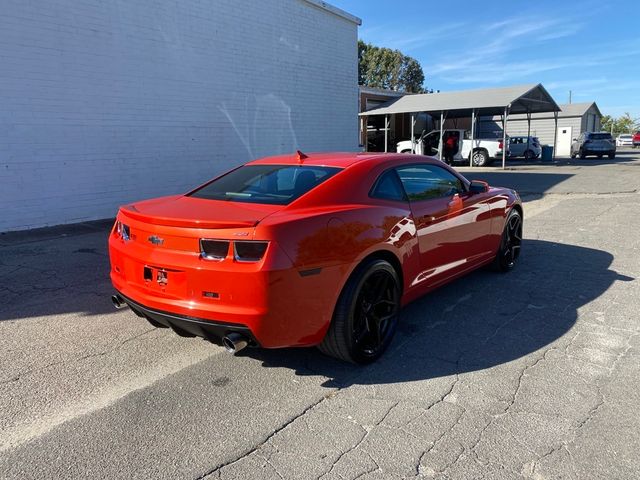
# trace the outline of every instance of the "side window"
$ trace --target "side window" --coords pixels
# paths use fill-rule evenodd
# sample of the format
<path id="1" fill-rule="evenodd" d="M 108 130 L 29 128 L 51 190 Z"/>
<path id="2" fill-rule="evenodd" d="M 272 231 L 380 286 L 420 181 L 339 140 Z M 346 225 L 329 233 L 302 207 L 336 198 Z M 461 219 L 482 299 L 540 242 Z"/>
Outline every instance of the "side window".
<path id="1" fill-rule="evenodd" d="M 371 190 L 370 197 L 377 198 L 388 200 L 401 201 L 405 202 L 407 200 L 401 183 L 395 170 L 392 169 L 385 172 L 378 178 Z"/>
<path id="2" fill-rule="evenodd" d="M 397 168 L 398 175 L 410 201 L 416 201 L 432 199 L 453 196 L 454 194 L 464 192 L 464 188 L 461 180 L 446 170 L 436 165 L 413 165 Z"/>

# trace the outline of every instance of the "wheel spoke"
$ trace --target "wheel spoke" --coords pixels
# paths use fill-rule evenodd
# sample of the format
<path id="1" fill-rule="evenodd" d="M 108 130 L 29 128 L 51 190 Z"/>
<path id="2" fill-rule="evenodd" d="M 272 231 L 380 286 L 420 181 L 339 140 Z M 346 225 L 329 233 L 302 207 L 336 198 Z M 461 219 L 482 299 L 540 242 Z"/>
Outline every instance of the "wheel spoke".
<path id="1" fill-rule="evenodd" d="M 374 350 L 378 348 L 382 343 L 382 337 L 380 329 L 380 321 L 377 319 L 371 319 L 369 325 L 369 329 L 373 342 L 372 346 Z"/>
<path id="2" fill-rule="evenodd" d="M 370 332 L 369 333 L 369 328 L 367 319 L 364 319 L 364 324 L 360 331 L 356 333 L 354 340 L 355 345 L 360 345 Z"/>

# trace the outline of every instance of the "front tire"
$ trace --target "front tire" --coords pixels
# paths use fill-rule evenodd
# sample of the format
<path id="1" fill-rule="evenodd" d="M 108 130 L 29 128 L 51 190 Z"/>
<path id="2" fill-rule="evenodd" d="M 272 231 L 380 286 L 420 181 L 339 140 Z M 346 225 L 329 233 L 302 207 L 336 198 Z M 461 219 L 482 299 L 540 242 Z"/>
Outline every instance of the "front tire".
<path id="1" fill-rule="evenodd" d="M 341 360 L 357 364 L 365 364 L 373 362 L 382 355 L 390 343 L 397 327 L 401 293 L 400 282 L 397 272 L 386 260 L 372 259 L 359 266 L 348 280 L 339 297 L 329 329 L 318 349 L 323 353 Z"/>
<path id="2" fill-rule="evenodd" d="M 536 156 L 534 152 L 531 150 L 526 150 L 524 154 L 524 156 L 525 160 L 530 161 L 537 157 Z"/>
<path id="3" fill-rule="evenodd" d="M 513 269 L 519 256 L 522 242 L 522 218 L 518 210 L 512 209 L 506 221 L 502 236 L 501 243 L 493 263 L 494 270 L 502 272 L 507 272 Z"/>
<path id="4" fill-rule="evenodd" d="M 609 159 L 614 159 L 616 154 L 614 153 L 610 154 L 608 156 Z"/>
<path id="5" fill-rule="evenodd" d="M 584 159 L 586 158 L 586 154 L 582 148 L 581 148 L 579 152 L 580 159 Z"/>

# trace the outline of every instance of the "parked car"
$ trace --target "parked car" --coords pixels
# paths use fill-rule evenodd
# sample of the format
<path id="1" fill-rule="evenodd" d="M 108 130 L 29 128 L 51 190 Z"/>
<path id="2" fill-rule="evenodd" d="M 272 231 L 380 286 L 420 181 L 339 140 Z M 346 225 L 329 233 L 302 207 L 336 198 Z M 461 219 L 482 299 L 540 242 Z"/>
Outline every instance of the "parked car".
<path id="1" fill-rule="evenodd" d="M 616 141 L 616 145 L 617 147 L 628 146 L 633 146 L 633 135 L 629 134 L 621 134 L 617 136 Z"/>
<path id="2" fill-rule="evenodd" d="M 542 152 L 542 148 L 539 141 L 538 137 L 530 136 L 511 136 L 509 139 L 509 145 L 510 157 L 523 157 L 528 160 L 539 158 Z"/>
<path id="3" fill-rule="evenodd" d="M 596 156 L 601 159 L 605 154 L 611 159 L 615 158 L 616 150 L 615 142 L 610 133 L 606 132 L 601 132 L 597 133 L 591 132 L 586 132 L 581 134 L 578 138 L 574 138 L 571 147 L 571 158 L 578 156 L 583 159 L 589 156 Z"/>
<path id="4" fill-rule="evenodd" d="M 634 148 L 636 148 L 640 146 L 640 130 L 633 135 L 632 142 Z"/>
<path id="5" fill-rule="evenodd" d="M 121 206 L 109 237 L 110 277 L 116 292 L 111 299 L 117 308 L 127 307 L 157 327 L 169 327 L 182 336 L 201 336 L 221 343 L 232 353 L 248 346 L 268 348 L 315 345 L 326 354 L 354 363 L 369 363 L 380 356 L 392 340 L 402 306 L 441 285 L 489 263 L 503 273 L 513 268 L 519 256 L 522 238 L 523 212 L 519 195 L 510 188 L 489 187 L 484 181 L 469 181 L 444 163 L 429 157 L 406 154 L 327 153 L 306 155 L 300 154 L 260 159 L 236 168 L 183 195 L 174 195 Z"/>
<path id="6" fill-rule="evenodd" d="M 483 166 L 490 165 L 494 160 L 502 158 L 503 144 L 502 139 L 474 139 L 472 164 L 475 166 Z M 461 162 L 469 162 L 469 157 L 471 150 L 471 140 L 469 137 L 469 132 L 463 129 L 445 129 L 442 136 L 444 144 L 448 138 L 452 136 L 456 138 L 457 149 L 453 154 L 452 159 L 452 163 Z M 439 156 L 440 130 L 434 130 L 429 132 L 424 131 L 416 141 L 413 147 L 413 153 L 420 155 Z M 411 140 L 404 140 L 397 143 L 397 153 L 411 153 L 412 149 L 412 144 Z M 507 149 L 507 157 L 510 152 Z"/>

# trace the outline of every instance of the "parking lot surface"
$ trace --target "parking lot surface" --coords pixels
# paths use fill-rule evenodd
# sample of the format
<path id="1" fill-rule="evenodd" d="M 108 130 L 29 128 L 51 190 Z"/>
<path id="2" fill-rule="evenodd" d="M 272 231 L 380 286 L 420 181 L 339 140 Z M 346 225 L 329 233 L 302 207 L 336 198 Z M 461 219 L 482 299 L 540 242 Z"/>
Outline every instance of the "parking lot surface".
<path id="1" fill-rule="evenodd" d="M 115 310 L 111 304 L 106 239 L 110 225 L 101 222 L 0 236 L 0 478 L 175 478 L 204 479 L 311 478 L 334 479 L 438 478 L 627 479 L 640 478 L 640 282 L 640 153 L 621 150 L 615 160 L 589 159 L 526 164 L 511 162 L 510 170 L 460 168 L 469 177 L 519 189 L 525 200 L 525 241 L 519 265 L 508 275 L 481 270 L 423 297 L 403 310 L 399 331 L 388 353 L 374 365 L 358 367 L 337 362 L 312 349 L 246 350 L 234 357 L 202 339 L 182 338 L 165 329 L 156 329 L 126 310 Z"/>

